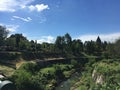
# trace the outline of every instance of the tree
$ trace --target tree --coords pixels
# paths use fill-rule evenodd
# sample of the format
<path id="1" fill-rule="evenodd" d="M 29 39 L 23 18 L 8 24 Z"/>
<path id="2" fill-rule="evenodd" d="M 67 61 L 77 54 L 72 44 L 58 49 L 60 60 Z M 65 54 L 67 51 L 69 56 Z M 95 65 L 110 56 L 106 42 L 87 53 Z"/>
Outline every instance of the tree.
<path id="1" fill-rule="evenodd" d="M 38 66 L 36 65 L 38 64 L 32 63 L 25 63 L 27 64 L 23 64 L 20 68 L 16 70 L 12 76 L 12 78 L 11 78 L 14 82 L 16 86 L 17 90 L 46 90 L 42 87 L 45 85 L 41 82 L 43 81 L 40 79 L 45 77 L 41 77 L 41 72 L 40 75 L 37 75 L 35 74 L 37 70 L 39 70 Z"/>
<path id="2" fill-rule="evenodd" d="M 80 54 L 83 50 L 83 42 L 82 44 L 81 40 L 77 39 L 79 40 L 73 40 L 72 43 L 72 52 L 75 54 Z"/>
<path id="3" fill-rule="evenodd" d="M 95 50 L 96 50 L 96 46 L 94 41 L 85 41 L 84 45 L 84 49 L 86 53 L 90 54 L 94 54 Z"/>
<path id="4" fill-rule="evenodd" d="M 55 42 L 55 47 L 59 53 L 60 52 L 63 51 L 64 43 L 65 45 L 64 37 L 58 36 Z"/>
<path id="5" fill-rule="evenodd" d="M 39 51 L 41 51 L 41 44 L 37 44 L 36 46 L 36 50 Z"/>
<path id="6" fill-rule="evenodd" d="M 104 42 L 102 46 L 103 50 L 106 51 L 108 43 L 105 41 Z"/>
<path id="7" fill-rule="evenodd" d="M 97 51 L 97 52 L 101 52 L 102 48 L 102 42 L 99 36 L 98 36 L 96 41 Z"/>
<path id="8" fill-rule="evenodd" d="M 7 38 L 6 40 L 7 50 L 9 51 L 10 50 L 11 51 L 16 50 L 16 43 L 15 38 Z"/>
<path id="9" fill-rule="evenodd" d="M 3 46 L 5 42 L 5 38 L 6 39 L 9 32 L 6 28 L 7 27 L 1 26 L 0 27 L 0 46 Z"/>
<path id="10" fill-rule="evenodd" d="M 100 37 L 98 35 L 96 42 L 97 44 L 101 45 L 102 42 L 101 41 Z"/>
<path id="11" fill-rule="evenodd" d="M 115 43 L 114 48 L 115 52 L 113 52 L 117 55 L 115 56 L 119 58 L 120 56 L 120 39 L 118 39 Z"/>
<path id="12" fill-rule="evenodd" d="M 30 42 L 32 52 L 33 51 L 35 51 L 35 43 L 32 39 Z"/>
<path id="13" fill-rule="evenodd" d="M 15 35 L 11 35 L 10 38 L 15 38 L 16 43 L 16 47 L 19 51 L 20 47 L 25 47 L 24 46 L 26 47 L 25 42 L 27 42 L 29 41 L 25 38 L 27 37 L 25 37 L 21 34 L 13 34 Z M 23 43 L 24 43 L 24 44 L 23 45 Z M 20 45 L 21 45 L 22 46 L 20 46 Z M 24 48 L 24 49 L 25 49 L 26 48 Z"/>
<path id="14" fill-rule="evenodd" d="M 67 32 L 64 36 L 65 43 L 69 45 L 71 44 L 72 40 L 71 36 L 70 36 Z"/>
<path id="15" fill-rule="evenodd" d="M 30 48 L 30 43 L 26 40 L 20 40 L 19 45 L 19 49 L 22 50 L 29 50 Z"/>
<path id="16" fill-rule="evenodd" d="M 67 33 L 63 36 L 64 38 L 64 44 L 65 42 L 63 49 L 64 47 L 64 52 L 68 54 L 71 54 L 72 49 L 71 48 L 72 43 L 72 39 L 70 35 Z"/>
<path id="17" fill-rule="evenodd" d="M 119 39 L 114 43 L 109 43 L 107 46 L 107 51 L 109 55 L 110 58 L 114 58 L 112 57 L 117 58 L 119 58 L 120 56 L 120 39 Z"/>

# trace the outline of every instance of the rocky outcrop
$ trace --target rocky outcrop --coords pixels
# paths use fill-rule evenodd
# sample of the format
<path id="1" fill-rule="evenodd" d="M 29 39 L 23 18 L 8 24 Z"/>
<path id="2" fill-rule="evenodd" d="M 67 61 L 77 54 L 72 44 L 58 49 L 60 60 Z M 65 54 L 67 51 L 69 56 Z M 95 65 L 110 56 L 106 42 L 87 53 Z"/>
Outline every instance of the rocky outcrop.
<path id="1" fill-rule="evenodd" d="M 104 76 L 103 75 L 99 73 L 94 69 L 92 75 L 93 82 L 94 80 L 96 84 L 103 84 L 104 78 Z"/>

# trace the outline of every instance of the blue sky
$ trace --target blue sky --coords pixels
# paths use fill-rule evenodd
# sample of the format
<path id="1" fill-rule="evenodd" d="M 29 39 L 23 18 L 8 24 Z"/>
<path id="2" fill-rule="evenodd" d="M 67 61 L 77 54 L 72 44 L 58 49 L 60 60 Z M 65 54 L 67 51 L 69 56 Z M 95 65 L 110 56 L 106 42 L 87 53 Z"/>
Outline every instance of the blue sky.
<path id="1" fill-rule="evenodd" d="M 0 23 L 2 25 L 4 25 L 10 30 L 11 34 L 17 33 L 21 33 L 27 37 L 29 39 L 38 40 L 40 43 L 45 41 L 51 43 L 49 42 L 54 42 L 56 36 L 61 35 L 65 35 L 63 34 L 68 33 L 75 39 L 81 39 L 82 41 L 89 40 L 96 40 L 96 39 L 98 35 L 100 36 L 102 40 L 110 41 L 114 41 L 114 40 L 119 38 L 120 36 L 120 0 L 0 0 L 0 18 L 1 16 Z"/>

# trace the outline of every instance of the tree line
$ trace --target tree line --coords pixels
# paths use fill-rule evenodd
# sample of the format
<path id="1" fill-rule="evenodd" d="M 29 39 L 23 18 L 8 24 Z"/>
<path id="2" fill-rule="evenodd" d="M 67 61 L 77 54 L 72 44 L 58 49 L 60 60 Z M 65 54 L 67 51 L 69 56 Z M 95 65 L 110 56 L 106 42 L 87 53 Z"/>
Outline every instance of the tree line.
<path id="1" fill-rule="evenodd" d="M 97 37 L 96 41 L 85 41 L 84 43 L 79 39 L 74 39 L 73 41 L 69 33 L 67 33 L 63 36 L 57 36 L 57 37 L 54 43 L 47 43 L 45 42 L 41 44 L 36 42 L 38 41 L 36 39 L 35 41 L 33 40 L 29 41 L 26 37 L 21 34 L 13 34 L 8 37 L 9 31 L 4 26 L 0 26 L 0 51 L 12 51 L 29 52 L 35 52 L 52 53 L 57 53 L 63 56 L 72 57 L 77 56 L 81 56 L 79 55 L 85 54 L 97 56 L 103 56 L 107 58 L 115 57 L 119 57 L 120 53 L 119 51 L 120 49 L 120 39 L 116 40 L 116 42 L 114 43 L 112 43 L 104 41 L 105 42 L 101 41 L 101 40 L 99 36 Z"/>

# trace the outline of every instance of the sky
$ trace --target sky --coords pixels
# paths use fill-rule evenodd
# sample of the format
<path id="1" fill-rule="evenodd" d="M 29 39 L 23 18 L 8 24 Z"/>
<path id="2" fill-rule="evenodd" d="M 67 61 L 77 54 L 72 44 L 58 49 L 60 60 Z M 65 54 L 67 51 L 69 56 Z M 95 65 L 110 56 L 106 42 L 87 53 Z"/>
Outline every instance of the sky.
<path id="1" fill-rule="evenodd" d="M 116 39 L 120 38 L 120 0 L 0 0 L 0 25 L 6 26 L 6 27 L 10 32 L 10 34 L 21 33 L 25 36 L 30 40 L 36 40 L 40 43 L 44 42 L 53 43 L 55 40 L 57 36 L 62 36 L 67 33 L 69 33 L 73 39 L 80 39 L 84 42 L 85 41 L 92 40 L 96 40 L 96 39 L 99 35 L 102 41 L 114 42 Z"/>

